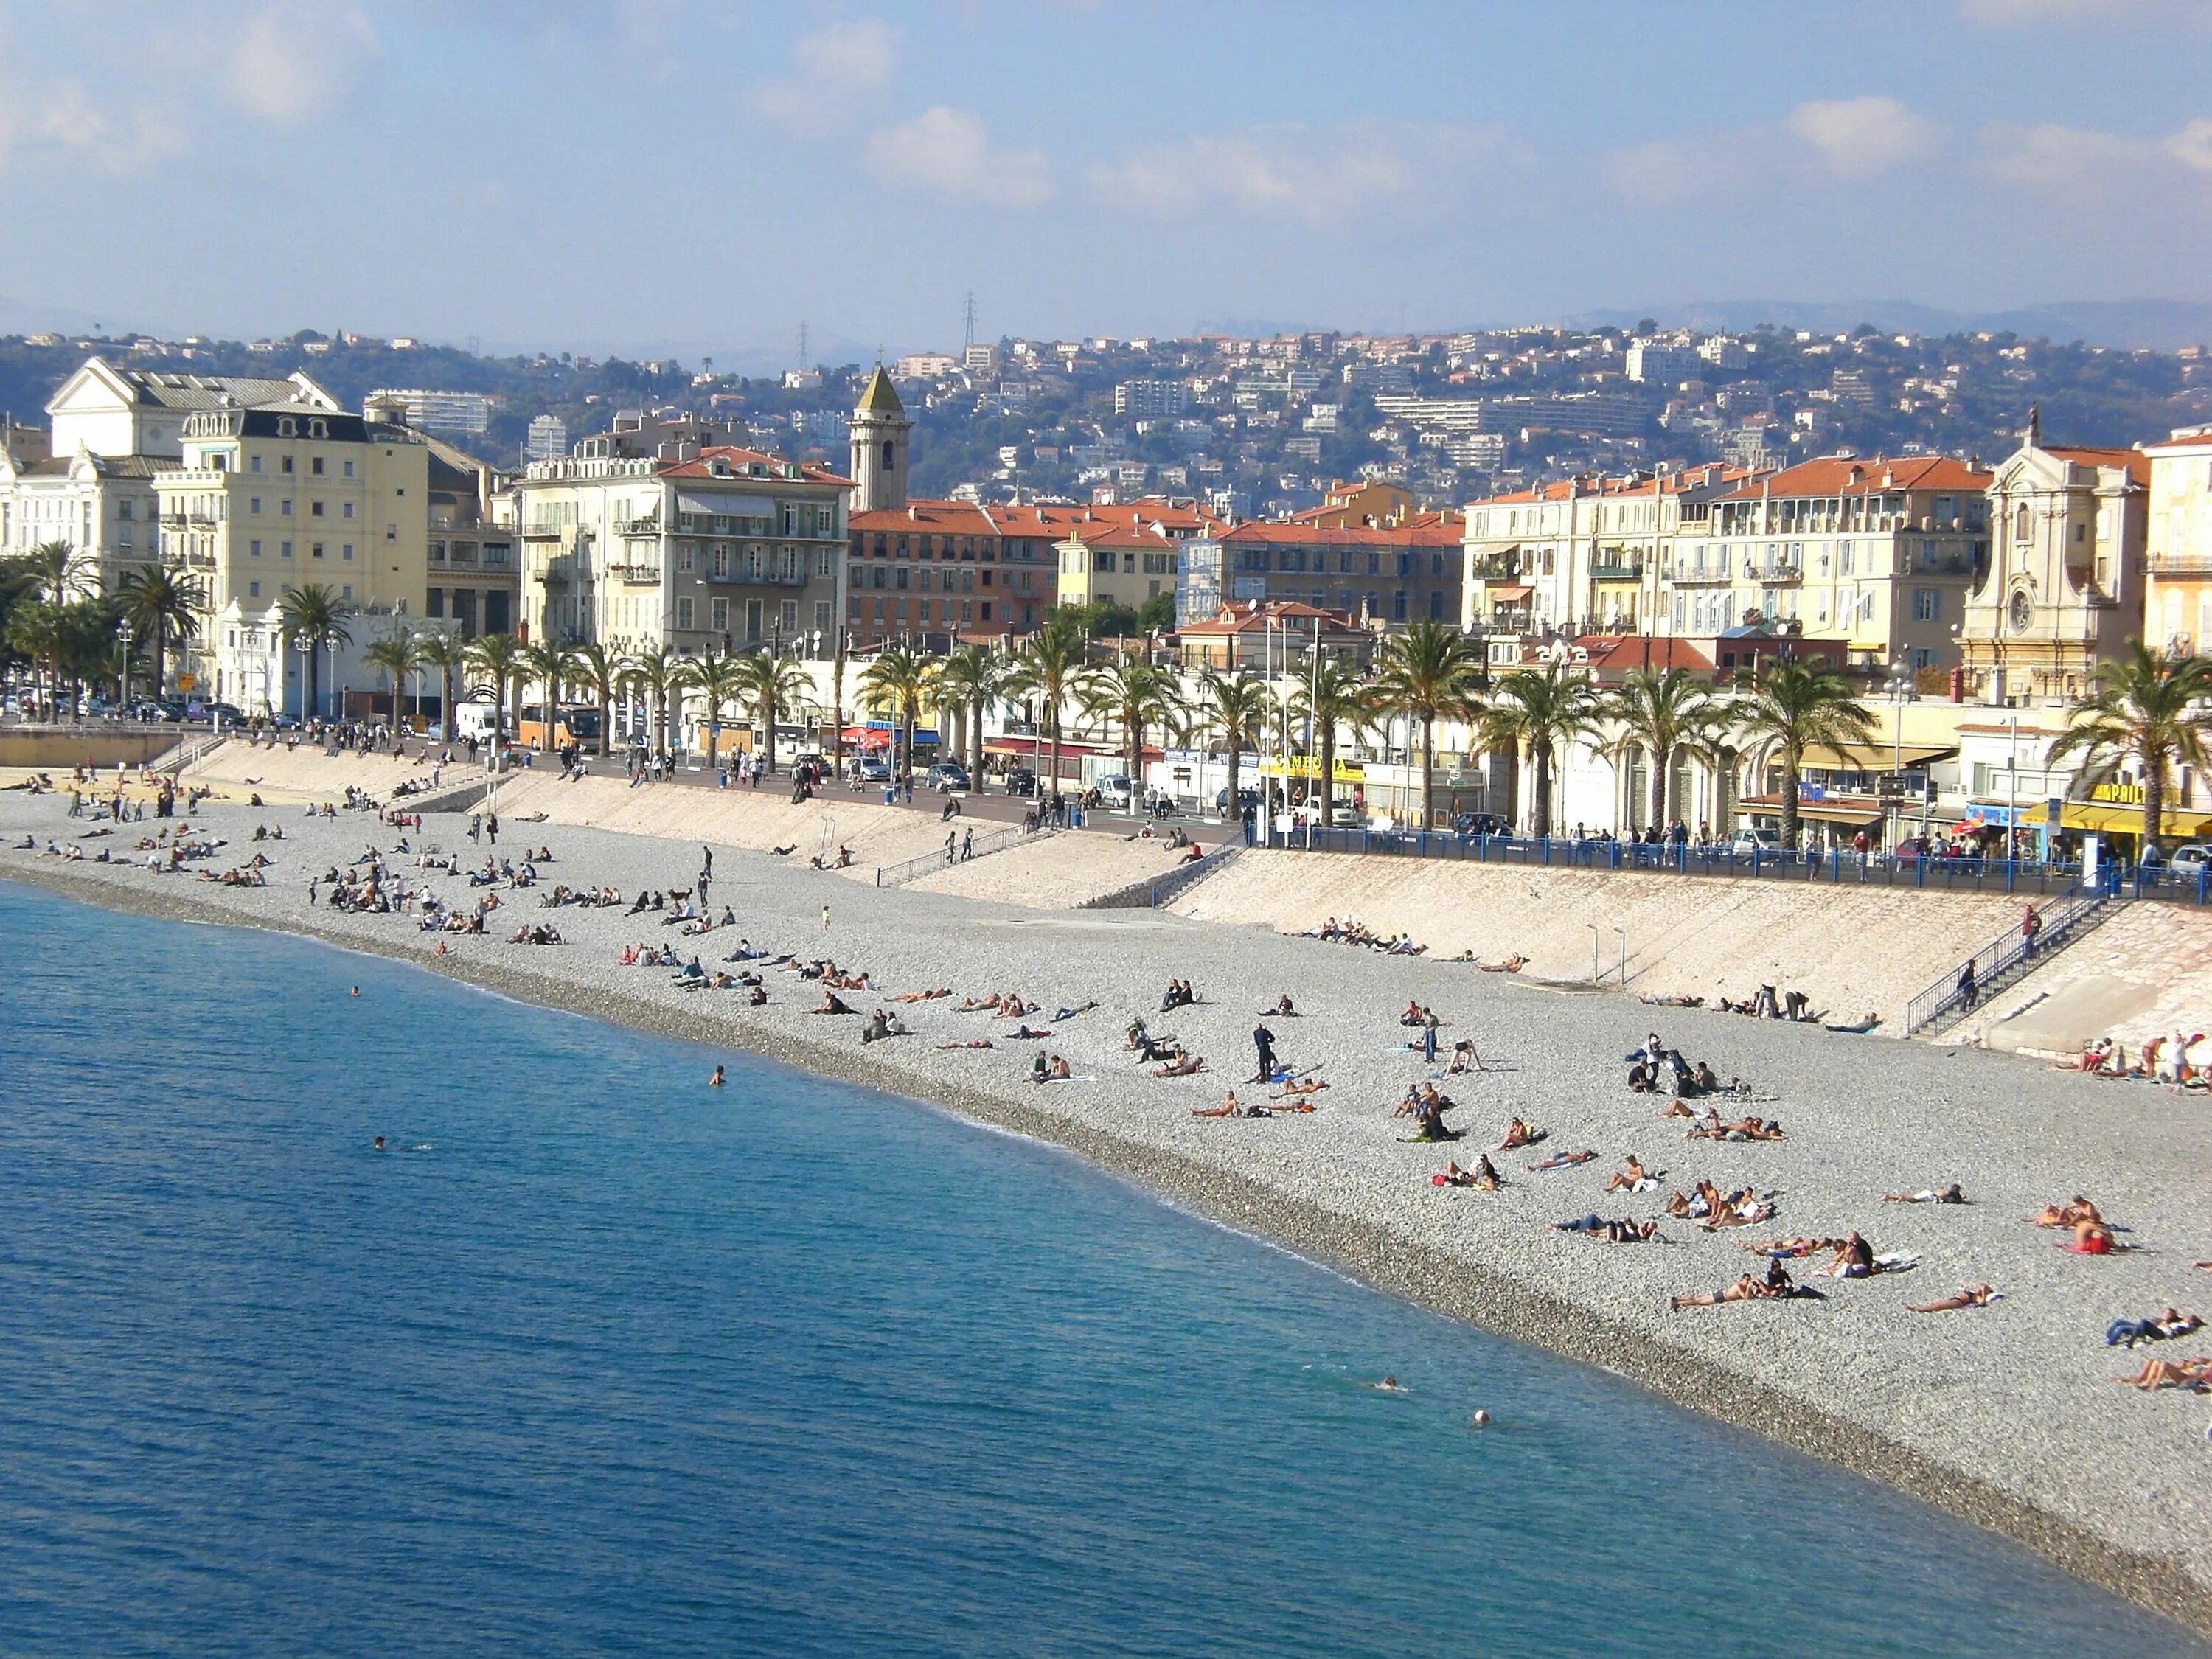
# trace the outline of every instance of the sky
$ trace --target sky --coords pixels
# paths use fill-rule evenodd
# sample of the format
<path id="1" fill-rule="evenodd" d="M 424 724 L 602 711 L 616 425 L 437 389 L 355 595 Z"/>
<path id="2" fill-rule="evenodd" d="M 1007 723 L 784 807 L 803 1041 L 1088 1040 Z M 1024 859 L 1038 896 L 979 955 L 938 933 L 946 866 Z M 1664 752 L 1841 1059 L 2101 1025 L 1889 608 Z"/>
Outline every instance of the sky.
<path id="1" fill-rule="evenodd" d="M 0 324 L 246 337 L 344 328 L 499 348 L 719 355 L 722 368 L 795 362 L 802 321 L 817 361 L 958 346 L 971 290 L 980 337 L 1170 335 L 1206 329 L 1431 330 L 1553 320 L 1580 311 L 1758 296 L 1808 301 L 1895 299 L 1972 311 L 2070 300 L 2212 299 L 2212 0 L 1058 0 L 687 2 L 684 0 L 0 0 Z"/>

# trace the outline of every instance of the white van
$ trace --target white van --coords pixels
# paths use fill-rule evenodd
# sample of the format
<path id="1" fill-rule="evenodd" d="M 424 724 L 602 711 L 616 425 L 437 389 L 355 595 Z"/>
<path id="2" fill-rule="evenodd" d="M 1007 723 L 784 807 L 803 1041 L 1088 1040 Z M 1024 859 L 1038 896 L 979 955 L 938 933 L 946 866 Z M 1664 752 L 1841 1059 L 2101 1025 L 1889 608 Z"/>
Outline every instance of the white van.
<path id="1" fill-rule="evenodd" d="M 458 702 L 454 711 L 454 729 L 451 735 L 451 741 L 465 741 L 471 738 L 480 741 L 488 740 L 498 727 L 497 709 L 489 701 Z"/>

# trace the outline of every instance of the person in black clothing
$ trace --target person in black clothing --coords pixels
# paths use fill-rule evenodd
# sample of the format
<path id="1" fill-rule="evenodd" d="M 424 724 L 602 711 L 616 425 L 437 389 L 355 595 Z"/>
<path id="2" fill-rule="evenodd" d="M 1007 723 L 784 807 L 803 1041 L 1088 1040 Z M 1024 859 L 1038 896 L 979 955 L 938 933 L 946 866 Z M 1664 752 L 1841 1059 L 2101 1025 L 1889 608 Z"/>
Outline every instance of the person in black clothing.
<path id="1" fill-rule="evenodd" d="M 1257 1054 L 1258 1069 L 1252 1081 L 1261 1083 L 1271 1081 L 1276 1070 L 1276 1059 L 1273 1050 L 1273 1035 L 1264 1024 L 1255 1025 L 1252 1035 Z"/>

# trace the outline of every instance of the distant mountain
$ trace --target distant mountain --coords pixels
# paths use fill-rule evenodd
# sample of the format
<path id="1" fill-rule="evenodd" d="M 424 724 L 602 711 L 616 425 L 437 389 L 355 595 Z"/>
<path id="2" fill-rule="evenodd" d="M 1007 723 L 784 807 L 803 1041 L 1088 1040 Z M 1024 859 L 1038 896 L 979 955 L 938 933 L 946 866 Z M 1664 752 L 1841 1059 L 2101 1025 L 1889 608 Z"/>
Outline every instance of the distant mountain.
<path id="1" fill-rule="evenodd" d="M 1900 300 L 1829 302 L 1733 300 L 1586 312 L 1561 319 L 1569 328 L 1630 327 L 1648 316 L 1664 326 L 1739 332 L 1765 324 L 1840 334 L 1866 324 L 1887 331 L 1930 335 L 1989 331 L 2124 349 L 2174 349 L 2183 345 L 2212 342 L 2212 302 L 2151 299 L 2113 301 L 2062 301 L 1988 313 L 1948 310 Z"/>

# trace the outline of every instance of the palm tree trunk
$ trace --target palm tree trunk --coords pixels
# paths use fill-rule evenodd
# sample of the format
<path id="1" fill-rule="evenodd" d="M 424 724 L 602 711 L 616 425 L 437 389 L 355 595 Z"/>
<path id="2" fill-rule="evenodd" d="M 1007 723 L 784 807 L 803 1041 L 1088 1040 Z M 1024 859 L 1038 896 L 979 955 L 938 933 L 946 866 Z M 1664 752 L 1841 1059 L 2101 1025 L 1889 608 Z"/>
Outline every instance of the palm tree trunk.
<path id="1" fill-rule="evenodd" d="M 910 789 L 913 773 L 913 755 L 918 716 L 918 707 L 910 702 L 903 712 L 903 752 L 901 758 L 901 781 Z"/>
<path id="2" fill-rule="evenodd" d="M 1050 758 L 1051 775 L 1048 786 L 1040 795 L 1040 800 L 1059 794 L 1061 757 L 1061 726 L 1058 704 L 1056 701 L 1049 712 L 1050 736 Z"/>
<path id="3" fill-rule="evenodd" d="M 973 757 L 971 770 L 971 784 L 976 793 L 981 793 L 983 761 L 983 699 L 979 696 L 972 702 L 969 711 L 971 740 L 969 750 Z"/>
<path id="4" fill-rule="evenodd" d="M 1798 779 L 1799 757 L 1794 752 L 1785 750 L 1784 759 L 1783 798 L 1781 808 L 1781 841 L 1784 849 L 1795 850 L 1800 829 L 1798 805 Z"/>
<path id="5" fill-rule="evenodd" d="M 1429 828 L 1432 815 L 1433 757 L 1433 715 L 1424 715 L 1422 721 L 1423 733 L 1422 782 L 1422 813 L 1419 829 L 1425 831 Z"/>
<path id="6" fill-rule="evenodd" d="M 1320 736 L 1319 776 L 1320 799 L 1322 809 L 1322 828 L 1328 828 L 1334 804 L 1334 765 L 1336 746 L 1334 722 L 1323 722 Z"/>
<path id="7" fill-rule="evenodd" d="M 718 765 L 720 723 L 719 710 L 710 712 L 708 722 L 709 736 L 709 748 L 707 758 L 707 769 L 711 772 L 716 770 Z"/>
<path id="8" fill-rule="evenodd" d="M 764 711 L 765 740 L 765 770 L 772 776 L 775 770 L 775 732 L 778 708 L 776 701 L 772 697 L 767 702 Z"/>
<path id="9" fill-rule="evenodd" d="M 1655 746 L 1655 770 L 1651 787 L 1652 809 L 1654 816 L 1653 827 L 1663 836 L 1670 821 L 1668 811 L 1668 805 L 1671 749 Z"/>
<path id="10" fill-rule="evenodd" d="M 599 755 L 604 759 L 611 755 L 612 740 L 611 724 L 612 686 L 603 683 L 599 687 Z"/>
<path id="11" fill-rule="evenodd" d="M 1241 801 L 1239 790 L 1241 750 L 1243 738 L 1241 729 L 1232 728 L 1225 732 L 1228 744 L 1227 790 L 1227 806 L 1224 814 L 1224 821 L 1232 819 L 1242 822 Z"/>
<path id="12" fill-rule="evenodd" d="M 155 669 L 154 696 L 158 699 L 164 694 L 166 688 L 166 651 L 165 628 L 161 619 L 156 617 L 154 631 Z"/>
<path id="13" fill-rule="evenodd" d="M 1550 777 L 1552 760 L 1551 746 L 1547 741 L 1540 741 L 1534 746 L 1534 796 L 1531 815 L 1532 833 L 1537 840 L 1548 839 L 1551 828 L 1550 813 Z"/>
<path id="14" fill-rule="evenodd" d="M 454 680 L 453 665 L 449 661 L 441 665 L 441 721 L 446 744 L 450 746 L 455 736 Z"/>
<path id="15" fill-rule="evenodd" d="M 312 718 L 319 712 L 319 649 L 311 649 L 307 654 L 307 703 L 302 717 Z"/>
<path id="16" fill-rule="evenodd" d="M 2165 769 L 2163 757 L 2142 756 L 2144 787 L 2141 842 L 2138 859 L 2158 847 L 2162 823 Z"/>

